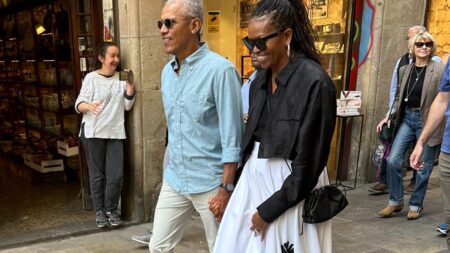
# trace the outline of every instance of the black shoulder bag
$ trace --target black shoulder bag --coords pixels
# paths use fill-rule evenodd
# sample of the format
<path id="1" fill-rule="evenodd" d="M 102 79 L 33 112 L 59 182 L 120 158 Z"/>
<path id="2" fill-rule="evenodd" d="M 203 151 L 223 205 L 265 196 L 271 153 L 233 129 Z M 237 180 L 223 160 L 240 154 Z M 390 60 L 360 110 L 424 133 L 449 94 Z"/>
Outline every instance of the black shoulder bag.
<path id="1" fill-rule="evenodd" d="M 305 223 L 319 223 L 327 221 L 335 216 L 345 208 L 349 204 L 345 196 L 336 186 L 332 185 L 327 185 L 316 189 L 311 192 L 305 199 L 302 216 Z M 292 172 L 291 168 L 285 158 L 285 161 L 288 167 Z"/>

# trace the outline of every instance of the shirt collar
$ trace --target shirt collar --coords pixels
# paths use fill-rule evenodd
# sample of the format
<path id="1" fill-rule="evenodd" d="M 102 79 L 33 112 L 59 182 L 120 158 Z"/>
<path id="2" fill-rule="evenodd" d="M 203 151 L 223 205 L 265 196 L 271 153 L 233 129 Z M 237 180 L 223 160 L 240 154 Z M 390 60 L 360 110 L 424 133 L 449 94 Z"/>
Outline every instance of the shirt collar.
<path id="1" fill-rule="evenodd" d="M 200 47 L 193 53 L 186 58 L 181 64 L 185 63 L 191 66 L 195 64 L 198 61 L 203 58 L 203 56 L 207 54 L 209 52 L 209 48 L 207 43 L 205 42 L 200 42 Z M 173 70 L 177 70 L 179 68 L 175 55 L 173 55 L 171 60 L 169 62 L 173 69 Z"/>
<path id="2" fill-rule="evenodd" d="M 306 57 L 303 53 L 297 52 L 293 59 L 288 62 L 288 63 L 281 71 L 278 75 L 275 81 L 276 81 L 277 85 L 282 86 L 286 86 L 288 81 L 293 73 L 294 73 L 298 66 Z M 261 88 L 266 89 L 265 85 L 267 82 L 267 80 L 271 78 L 271 70 L 269 69 L 264 69 L 261 75 L 264 81 L 262 82 L 257 82 L 257 83 L 260 89 Z"/>

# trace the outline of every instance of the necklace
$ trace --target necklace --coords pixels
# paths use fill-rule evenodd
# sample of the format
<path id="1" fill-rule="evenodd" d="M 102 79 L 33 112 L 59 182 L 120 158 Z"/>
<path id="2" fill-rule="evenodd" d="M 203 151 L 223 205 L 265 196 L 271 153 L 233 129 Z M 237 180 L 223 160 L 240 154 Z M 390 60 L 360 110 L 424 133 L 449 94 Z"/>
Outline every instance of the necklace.
<path id="1" fill-rule="evenodd" d="M 406 102 L 408 102 L 409 99 L 408 99 L 417 83 L 425 68 L 424 66 L 418 73 L 417 68 L 414 64 L 414 71 L 416 74 L 416 78 L 413 85 L 412 86 L 410 90 L 410 85 L 411 81 L 412 71 L 410 73 L 409 80 L 407 86 L 407 91 L 406 98 L 403 100 Z"/>

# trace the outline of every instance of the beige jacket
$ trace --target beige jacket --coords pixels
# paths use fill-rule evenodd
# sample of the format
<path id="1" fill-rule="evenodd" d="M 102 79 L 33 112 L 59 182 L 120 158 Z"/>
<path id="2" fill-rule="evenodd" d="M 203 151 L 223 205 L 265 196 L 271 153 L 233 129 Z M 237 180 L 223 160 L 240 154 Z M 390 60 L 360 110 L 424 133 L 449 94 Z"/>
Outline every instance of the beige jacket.
<path id="1" fill-rule="evenodd" d="M 427 66 L 422 91 L 420 107 L 421 108 L 420 113 L 422 124 L 424 127 L 426 122 L 429 112 L 431 105 L 439 91 L 439 85 L 444 71 L 445 65 L 441 63 L 435 62 L 430 60 Z M 403 116 L 401 108 L 405 106 L 403 99 L 399 98 L 403 98 L 407 83 L 410 73 L 413 69 L 414 63 L 401 67 L 399 73 L 400 89 L 395 99 L 394 104 L 394 110 L 398 112 L 396 117 L 395 126 L 399 127 Z M 444 130 L 445 126 L 445 121 L 439 127 L 433 134 L 427 143 L 430 146 L 435 146 L 441 143 Z"/>

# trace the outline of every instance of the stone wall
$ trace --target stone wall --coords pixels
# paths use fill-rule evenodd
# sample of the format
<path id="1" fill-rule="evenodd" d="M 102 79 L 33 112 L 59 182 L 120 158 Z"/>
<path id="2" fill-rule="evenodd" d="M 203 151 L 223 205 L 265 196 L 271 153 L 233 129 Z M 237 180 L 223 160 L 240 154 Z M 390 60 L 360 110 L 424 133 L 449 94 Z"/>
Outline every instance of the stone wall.
<path id="1" fill-rule="evenodd" d="M 406 34 L 409 27 L 419 24 L 423 24 L 424 20 L 426 4 L 426 0 L 393 1 L 391 0 L 370 0 L 375 7 L 374 21 L 371 33 L 372 37 L 372 48 L 367 59 L 359 68 L 358 72 L 357 89 L 362 91 L 363 101 L 362 111 L 365 115 L 364 126 L 362 136 L 358 172 L 358 180 L 361 182 L 370 182 L 375 180 L 375 172 L 372 167 L 370 162 L 374 148 L 377 142 L 376 126 L 384 116 L 388 110 L 390 84 L 394 67 L 398 58 L 407 51 L 407 45 L 405 39 Z M 360 121 L 354 123 L 351 139 L 352 142 L 350 154 L 357 154 L 358 150 Z M 349 174 L 354 177 L 356 164 L 356 155 L 350 155 L 349 164 Z"/>
<path id="2" fill-rule="evenodd" d="M 134 70 L 136 82 L 136 102 L 133 109 L 127 116 L 127 126 L 128 140 L 125 148 L 127 157 L 127 163 L 125 168 L 124 195 L 122 209 L 127 218 L 136 221 L 151 220 L 162 177 L 162 163 L 164 148 L 166 124 L 162 106 L 160 76 L 163 65 L 167 62 L 168 58 L 163 49 L 162 40 L 155 22 L 159 19 L 164 0 L 118 0 L 117 8 L 119 24 L 118 28 L 123 66 Z"/>

